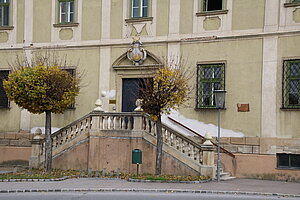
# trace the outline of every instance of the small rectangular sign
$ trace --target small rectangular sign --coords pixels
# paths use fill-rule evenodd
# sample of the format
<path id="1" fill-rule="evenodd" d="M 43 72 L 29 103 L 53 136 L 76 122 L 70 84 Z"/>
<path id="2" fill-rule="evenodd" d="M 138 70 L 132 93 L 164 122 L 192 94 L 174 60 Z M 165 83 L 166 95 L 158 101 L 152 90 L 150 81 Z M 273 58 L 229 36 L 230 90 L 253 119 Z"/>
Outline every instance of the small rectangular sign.
<path id="1" fill-rule="evenodd" d="M 249 104 L 237 104 L 238 113 L 239 112 L 250 112 L 250 108 Z"/>

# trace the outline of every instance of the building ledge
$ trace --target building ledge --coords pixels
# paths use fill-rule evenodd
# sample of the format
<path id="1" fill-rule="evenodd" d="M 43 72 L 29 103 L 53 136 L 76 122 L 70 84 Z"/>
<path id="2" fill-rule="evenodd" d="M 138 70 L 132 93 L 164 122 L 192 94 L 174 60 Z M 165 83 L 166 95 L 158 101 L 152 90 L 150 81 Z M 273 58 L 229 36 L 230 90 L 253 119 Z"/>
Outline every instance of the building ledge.
<path id="1" fill-rule="evenodd" d="M 54 27 L 59 27 L 57 28 L 62 27 L 78 27 L 79 25 L 79 23 L 65 23 L 63 24 L 53 24 Z"/>
<path id="2" fill-rule="evenodd" d="M 0 30 L 13 30 L 14 28 L 14 26 L 0 26 Z"/>
<path id="3" fill-rule="evenodd" d="M 196 13 L 196 15 L 197 17 L 202 16 L 211 16 L 218 15 L 227 14 L 228 12 L 228 10 L 218 10 L 214 11 L 208 11 L 200 12 Z"/>
<path id="4" fill-rule="evenodd" d="M 294 3 L 284 3 L 284 7 L 287 7 L 285 8 L 289 7 L 293 7 L 300 6 L 300 2 L 296 2 Z"/>
<path id="5" fill-rule="evenodd" d="M 125 22 L 128 23 L 142 22 L 149 21 L 153 21 L 153 17 L 142 17 L 140 18 L 135 18 L 125 19 Z"/>

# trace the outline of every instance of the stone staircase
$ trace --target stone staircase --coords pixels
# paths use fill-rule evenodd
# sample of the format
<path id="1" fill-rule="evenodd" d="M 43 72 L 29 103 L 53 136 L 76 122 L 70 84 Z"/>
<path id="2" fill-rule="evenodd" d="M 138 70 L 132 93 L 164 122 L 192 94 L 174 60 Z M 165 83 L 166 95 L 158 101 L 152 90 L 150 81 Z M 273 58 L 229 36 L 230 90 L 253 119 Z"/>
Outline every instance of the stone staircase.
<path id="1" fill-rule="evenodd" d="M 231 176 L 231 173 L 229 172 L 225 172 L 223 168 L 221 166 L 220 171 L 220 180 L 222 181 L 226 181 L 235 179 L 236 177 Z"/>
<path id="2" fill-rule="evenodd" d="M 104 166 L 110 167 L 108 163 L 114 161 L 105 154 L 101 157 L 101 153 L 112 144 L 105 143 L 106 140 L 118 139 L 122 141 L 128 140 L 127 148 L 131 145 L 133 149 L 132 141 L 135 140 L 137 146 L 144 149 L 145 153 L 145 166 L 153 166 L 154 160 L 148 161 L 153 154 L 156 144 L 156 123 L 147 114 L 141 113 L 119 113 L 97 112 L 93 111 L 87 115 L 52 134 L 52 145 L 53 159 L 57 166 L 63 166 L 67 167 L 65 159 L 70 160 L 67 164 L 72 168 L 88 168 L 98 169 Z M 212 177 L 215 177 L 214 152 L 214 145 L 209 145 L 199 144 L 192 139 L 178 132 L 167 126 L 163 125 L 163 152 L 165 156 L 164 162 L 168 162 L 177 167 L 172 170 L 180 170 L 181 168 L 187 173 L 194 173 Z M 36 167 L 41 166 L 44 160 L 44 140 L 35 136 L 33 143 L 33 152 L 30 163 L 31 167 Z M 124 168 L 129 171 L 133 169 L 128 164 L 131 160 L 129 155 L 121 151 L 117 152 L 127 158 L 122 160 Z M 85 155 L 81 159 L 75 158 L 72 160 L 66 156 L 78 151 L 80 151 L 74 148 L 81 148 L 81 153 Z M 78 165 L 81 161 L 85 164 Z M 105 158 L 107 162 L 103 165 Z M 122 148 L 117 146 L 113 148 Z M 109 148 L 110 151 L 115 149 Z M 61 161 L 61 165 L 57 164 Z"/>

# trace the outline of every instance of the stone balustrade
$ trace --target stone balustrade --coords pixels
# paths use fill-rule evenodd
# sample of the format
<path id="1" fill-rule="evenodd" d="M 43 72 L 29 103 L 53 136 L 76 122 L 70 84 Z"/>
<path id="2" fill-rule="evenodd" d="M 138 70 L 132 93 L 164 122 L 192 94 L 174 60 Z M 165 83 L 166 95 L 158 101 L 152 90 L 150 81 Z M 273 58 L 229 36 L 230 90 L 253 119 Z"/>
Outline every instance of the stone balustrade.
<path id="1" fill-rule="evenodd" d="M 148 134 L 155 138 L 156 138 L 156 122 L 151 119 L 148 115 L 141 112 L 122 113 L 93 111 L 87 115 L 76 121 L 57 131 L 51 135 L 53 152 L 58 153 L 64 151 L 64 146 L 69 146 L 72 142 L 71 141 L 80 136 L 88 138 L 91 133 L 99 133 L 102 131 L 106 131 L 103 133 L 108 133 L 107 131 L 118 131 L 118 133 L 122 133 L 122 131 L 130 131 L 140 133 Z M 164 144 L 175 151 L 179 152 L 187 158 L 200 165 L 204 165 L 208 162 L 203 162 L 203 158 L 207 157 L 203 151 L 202 146 L 189 138 L 164 125 L 162 127 L 162 135 Z M 42 140 L 39 144 L 38 154 L 39 154 L 41 162 L 44 160 L 44 141 Z M 205 148 L 206 151 L 213 152 L 214 150 L 213 146 L 209 149 Z M 210 166 L 213 159 L 213 153 L 209 162 Z M 34 156 L 38 156 L 36 152 Z"/>

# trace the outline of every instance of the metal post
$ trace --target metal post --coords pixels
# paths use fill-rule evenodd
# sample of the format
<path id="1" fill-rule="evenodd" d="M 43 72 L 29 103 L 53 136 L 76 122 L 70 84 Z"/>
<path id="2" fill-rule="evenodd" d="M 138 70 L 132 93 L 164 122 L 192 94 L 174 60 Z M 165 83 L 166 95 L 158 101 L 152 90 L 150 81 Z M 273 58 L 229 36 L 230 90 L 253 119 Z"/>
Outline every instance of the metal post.
<path id="1" fill-rule="evenodd" d="M 137 162 L 137 178 L 139 175 L 139 164 Z"/>
<path id="2" fill-rule="evenodd" d="M 220 182 L 220 107 L 218 110 L 218 153 L 217 168 L 217 182 Z"/>

